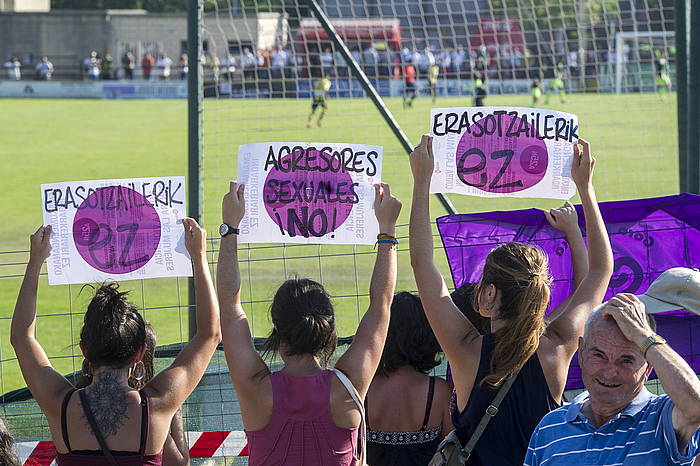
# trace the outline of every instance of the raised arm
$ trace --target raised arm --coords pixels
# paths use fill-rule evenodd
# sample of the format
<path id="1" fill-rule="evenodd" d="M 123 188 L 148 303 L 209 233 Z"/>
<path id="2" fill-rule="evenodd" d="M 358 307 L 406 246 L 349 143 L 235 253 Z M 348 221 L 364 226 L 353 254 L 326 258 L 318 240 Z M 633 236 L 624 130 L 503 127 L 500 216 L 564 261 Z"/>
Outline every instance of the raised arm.
<path id="1" fill-rule="evenodd" d="M 377 253 L 369 291 L 369 307 L 359 325 L 351 346 L 336 363 L 336 367 L 348 376 L 359 393 L 363 398 L 366 393 L 379 364 L 385 341 L 390 318 L 390 309 L 396 282 L 396 245 L 389 242 L 377 243 Z M 395 225 L 401 209 L 401 203 L 391 195 L 389 184 L 375 185 L 376 194 L 374 206 L 375 214 L 379 224 L 380 233 L 395 237 Z"/>
<path id="2" fill-rule="evenodd" d="M 451 364 L 467 358 L 478 358 L 479 354 L 471 355 L 464 351 L 464 343 L 478 336 L 478 332 L 471 323 L 460 311 L 451 299 L 449 291 L 442 275 L 434 263 L 433 254 L 433 240 L 429 208 L 429 189 L 434 166 L 434 159 L 432 149 L 432 137 L 426 134 L 422 136 L 420 145 L 414 149 L 410 157 L 411 168 L 414 179 L 409 231 L 411 264 L 419 293 L 427 318 L 436 337 Z"/>
<path id="3" fill-rule="evenodd" d="M 683 452 L 692 436 L 697 436 L 700 428 L 700 380 L 683 358 L 679 355 L 667 344 L 657 344 L 649 347 L 643 355 L 648 363 L 653 367 L 664 390 L 673 402 L 672 421 L 678 442 L 679 451 Z M 647 322 L 644 304 L 633 294 L 617 294 L 604 308 L 603 313 L 613 318 L 626 338 L 637 345 L 641 349 L 646 340 L 654 334 Z"/>
<path id="4" fill-rule="evenodd" d="M 562 207 L 555 209 L 545 210 L 544 215 L 552 227 L 564 233 L 570 249 L 572 265 L 574 274 L 574 291 L 578 288 L 588 272 L 588 253 L 578 223 L 578 216 L 575 207 L 567 200 Z M 549 323 L 557 318 L 566 308 L 572 296 L 568 296 L 565 300 L 558 304 L 557 306 L 546 318 L 547 323 Z"/>
<path id="5" fill-rule="evenodd" d="M 185 246 L 191 256 L 194 276 L 196 301 L 196 318 L 197 332 L 184 347 L 170 366 L 158 374 L 146 385 L 146 389 L 151 392 L 159 409 L 170 418 L 197 386 L 203 375 L 220 340 L 219 310 L 206 256 L 206 231 L 200 227 L 194 219 L 188 218 L 183 220 Z"/>
<path id="6" fill-rule="evenodd" d="M 170 466 L 185 466 L 189 465 L 189 448 L 185 436 L 181 409 L 178 409 L 172 419 L 170 425 L 170 432 L 166 439 L 163 451 L 163 465 Z"/>
<path id="7" fill-rule="evenodd" d="M 542 343 L 549 346 L 548 350 L 555 350 L 558 357 L 565 357 L 562 366 L 567 368 L 571 358 L 577 349 L 577 338 L 582 335 L 585 322 L 595 306 L 601 303 L 606 291 L 613 268 L 613 257 L 608 235 L 597 202 L 592 182 L 592 177 L 595 160 L 590 153 L 589 142 L 579 138 L 580 147 L 574 145 L 574 157 L 571 172 L 582 202 L 585 218 L 588 243 L 588 271 L 571 298 L 565 309 L 548 326 Z"/>
<path id="8" fill-rule="evenodd" d="M 258 383 L 263 375 L 267 375 L 269 371 L 267 366 L 254 347 L 248 321 L 240 300 L 240 293 L 241 283 L 237 247 L 237 234 L 229 234 L 221 239 L 219 256 L 217 266 L 217 291 L 222 315 L 221 319 L 224 350 L 232 381 L 240 397 L 255 395 Z M 245 213 L 244 185 L 231 181 L 229 191 L 224 197 L 222 203 L 222 214 L 223 222 L 237 229 Z"/>
<path id="9" fill-rule="evenodd" d="M 50 225 L 40 227 L 30 238 L 30 256 L 15 307 L 11 325 L 10 341 L 15 351 L 25 381 L 35 399 L 47 416 L 55 418 L 59 415 L 60 404 L 55 400 L 61 400 L 66 391 L 72 388 L 70 382 L 54 370 L 44 350 L 35 337 L 36 309 L 39 276 L 42 264 L 49 256 L 51 249 L 49 239 L 53 230 Z"/>

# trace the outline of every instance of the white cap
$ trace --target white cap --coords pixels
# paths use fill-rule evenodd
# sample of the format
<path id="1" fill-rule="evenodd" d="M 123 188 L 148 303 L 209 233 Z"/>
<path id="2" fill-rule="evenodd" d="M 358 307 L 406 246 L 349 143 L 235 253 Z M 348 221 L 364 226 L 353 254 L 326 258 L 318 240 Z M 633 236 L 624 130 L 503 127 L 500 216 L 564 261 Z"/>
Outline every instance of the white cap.
<path id="1" fill-rule="evenodd" d="M 665 271 L 651 284 L 645 293 L 637 296 L 645 305 L 647 313 L 651 314 L 682 309 L 700 316 L 700 270 L 681 267 L 676 267 Z"/>

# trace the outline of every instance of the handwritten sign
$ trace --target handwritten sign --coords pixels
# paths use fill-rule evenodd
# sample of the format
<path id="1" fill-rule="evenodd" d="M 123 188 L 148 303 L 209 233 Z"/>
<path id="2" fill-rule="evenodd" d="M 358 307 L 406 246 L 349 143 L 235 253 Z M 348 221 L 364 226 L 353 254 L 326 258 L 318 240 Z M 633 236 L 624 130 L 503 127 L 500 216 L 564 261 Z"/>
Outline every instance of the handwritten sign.
<path id="1" fill-rule="evenodd" d="M 192 275 L 191 262 L 185 248 L 181 220 L 186 213 L 184 177 L 147 178 L 68 182 L 41 185 L 43 221 L 53 227 L 51 256 L 47 259 L 49 284 L 53 285 L 98 282 L 108 279 L 125 280 Z"/>
<path id="2" fill-rule="evenodd" d="M 244 145 L 239 148 L 238 161 L 238 181 L 246 184 L 246 214 L 240 226 L 240 241 L 251 243 L 281 242 L 288 243 L 350 244 L 374 244 L 379 231 L 373 208 L 375 194 L 373 185 L 381 181 L 382 148 L 377 146 L 333 143 L 274 142 Z"/>
<path id="3" fill-rule="evenodd" d="M 541 109 L 502 107 L 475 107 L 471 108 L 437 108 L 431 110 L 431 130 L 435 160 L 435 169 L 431 184 L 431 193 L 455 193 L 485 197 L 525 197 L 570 199 L 577 191 L 570 175 L 574 144 L 578 142 L 578 120 L 576 115 Z"/>

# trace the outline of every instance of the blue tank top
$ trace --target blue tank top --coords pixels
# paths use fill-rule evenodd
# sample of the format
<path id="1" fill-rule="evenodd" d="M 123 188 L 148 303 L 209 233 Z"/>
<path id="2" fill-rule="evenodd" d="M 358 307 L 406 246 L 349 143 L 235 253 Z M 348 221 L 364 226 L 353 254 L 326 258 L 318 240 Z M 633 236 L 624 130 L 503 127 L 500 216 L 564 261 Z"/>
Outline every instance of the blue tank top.
<path id="1" fill-rule="evenodd" d="M 523 366 L 506 396 L 501 403 L 495 416 L 484 431 L 467 463 L 469 466 L 512 465 L 522 466 L 531 434 L 544 415 L 560 406 L 551 395 L 543 371 L 536 353 L 534 353 Z M 481 380 L 490 373 L 490 357 L 494 347 L 493 334 L 487 333 L 483 337 L 479 366 L 475 382 L 465 409 L 460 413 L 457 409 L 454 393 L 451 408 L 452 420 L 462 445 L 466 444 L 488 407 L 495 397 L 498 390 L 486 384 L 480 385 Z"/>

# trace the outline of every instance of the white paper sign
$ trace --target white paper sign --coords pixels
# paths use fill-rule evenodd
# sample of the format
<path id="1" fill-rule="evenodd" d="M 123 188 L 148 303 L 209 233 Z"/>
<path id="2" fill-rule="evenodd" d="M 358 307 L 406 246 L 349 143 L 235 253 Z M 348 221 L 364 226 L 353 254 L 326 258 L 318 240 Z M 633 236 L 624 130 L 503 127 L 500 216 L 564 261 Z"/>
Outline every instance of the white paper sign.
<path id="1" fill-rule="evenodd" d="M 336 143 L 271 142 L 240 146 L 238 157 L 238 181 L 246 184 L 246 214 L 240 226 L 240 241 L 250 243 L 374 244 L 379 228 L 374 214 L 373 205 L 375 196 L 373 185 L 381 181 L 382 148 L 377 146 Z"/>
<path id="2" fill-rule="evenodd" d="M 186 212 L 186 193 L 184 177 L 167 177 L 66 182 L 41 185 L 43 224 L 52 225 L 53 231 L 51 239 L 52 252 L 47 260 L 49 284 L 53 285 L 98 282 L 108 279 L 125 280 L 165 277 L 192 276 L 191 260 L 185 248 L 182 221 Z"/>
<path id="3" fill-rule="evenodd" d="M 516 197 L 570 199 L 577 190 L 570 175 L 574 144 L 578 141 L 578 120 L 576 115 L 541 109 L 505 107 L 472 107 L 466 108 L 436 108 L 431 110 L 431 129 L 435 166 L 430 189 L 430 193 L 455 193 L 486 197 Z"/>

